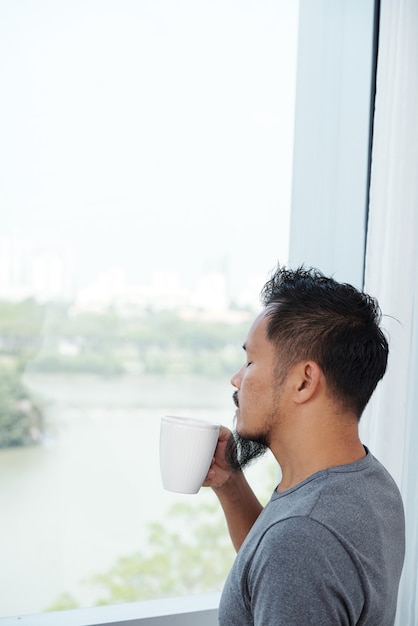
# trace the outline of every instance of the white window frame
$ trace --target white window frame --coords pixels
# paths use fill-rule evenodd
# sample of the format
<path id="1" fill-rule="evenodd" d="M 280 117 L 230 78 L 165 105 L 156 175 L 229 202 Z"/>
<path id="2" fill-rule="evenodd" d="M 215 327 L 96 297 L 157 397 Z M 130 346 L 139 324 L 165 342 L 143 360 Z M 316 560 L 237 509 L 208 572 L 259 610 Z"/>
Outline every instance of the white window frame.
<path id="1" fill-rule="evenodd" d="M 20 616 L 0 619 L 1 626 L 197 626 L 216 626 L 218 622 L 219 593 L 212 593 L 185 597 L 173 598 L 83 609 L 68 610 L 37 615 Z"/>
<path id="2" fill-rule="evenodd" d="M 304 265 L 316 267 L 339 280 L 363 287 L 369 187 L 371 142 L 375 81 L 379 4 L 378 0 L 300 0 L 297 82 L 289 260 L 291 266 Z"/>
<path id="3" fill-rule="evenodd" d="M 291 265 L 301 264 L 317 266 L 325 272 L 357 285 L 363 286 L 364 250 L 366 234 L 370 154 L 370 144 L 375 61 L 375 31 L 379 0 L 300 0 L 300 25 L 299 29 L 292 206 L 289 261 Z M 183 626 L 215 626 L 218 622 L 219 593 L 194 596 L 34 615 L 0 618 L 0 626 Z"/>

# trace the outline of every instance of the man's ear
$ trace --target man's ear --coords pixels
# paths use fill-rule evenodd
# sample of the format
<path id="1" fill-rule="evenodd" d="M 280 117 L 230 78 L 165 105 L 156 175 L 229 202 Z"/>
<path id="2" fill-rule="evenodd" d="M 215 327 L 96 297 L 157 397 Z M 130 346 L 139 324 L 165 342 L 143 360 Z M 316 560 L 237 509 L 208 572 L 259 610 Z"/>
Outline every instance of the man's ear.
<path id="1" fill-rule="evenodd" d="M 323 375 L 320 366 L 314 361 L 303 361 L 295 365 L 293 374 L 294 376 L 294 383 L 293 392 L 294 400 L 297 404 L 301 404 L 311 399 L 319 388 L 321 379 Z"/>

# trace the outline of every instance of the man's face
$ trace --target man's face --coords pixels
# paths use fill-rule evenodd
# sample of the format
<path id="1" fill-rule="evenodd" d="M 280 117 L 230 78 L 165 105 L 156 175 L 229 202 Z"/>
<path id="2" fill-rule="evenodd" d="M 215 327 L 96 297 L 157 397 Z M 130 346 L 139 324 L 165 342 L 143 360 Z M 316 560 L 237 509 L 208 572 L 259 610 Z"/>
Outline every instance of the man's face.
<path id="1" fill-rule="evenodd" d="M 246 353 L 246 362 L 238 372 L 232 377 L 231 382 L 236 389 L 233 396 L 237 406 L 236 415 L 236 427 L 238 454 L 242 456 L 243 465 L 262 453 L 262 449 L 257 446 L 250 446 L 251 450 L 245 450 L 245 440 L 250 440 L 259 443 L 264 450 L 270 446 L 274 427 L 280 417 L 280 386 L 275 375 L 277 371 L 276 363 L 277 357 L 274 347 L 267 337 L 267 328 L 268 320 L 265 311 L 256 318 L 250 329 L 243 347 Z M 251 455 L 250 459 L 246 460 L 247 455 Z"/>

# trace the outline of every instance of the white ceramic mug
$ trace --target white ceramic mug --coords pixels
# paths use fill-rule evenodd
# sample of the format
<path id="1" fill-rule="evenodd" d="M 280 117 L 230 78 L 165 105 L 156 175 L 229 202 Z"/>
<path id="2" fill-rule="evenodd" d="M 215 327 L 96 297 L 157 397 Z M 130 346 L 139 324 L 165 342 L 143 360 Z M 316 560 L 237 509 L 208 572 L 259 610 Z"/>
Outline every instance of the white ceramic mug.
<path id="1" fill-rule="evenodd" d="M 204 481 L 211 464 L 219 436 L 220 425 L 205 421 L 192 418 L 165 416 L 161 418 L 160 439 L 160 467 L 163 486 L 166 490 L 182 493 L 193 494 L 198 492 Z"/>

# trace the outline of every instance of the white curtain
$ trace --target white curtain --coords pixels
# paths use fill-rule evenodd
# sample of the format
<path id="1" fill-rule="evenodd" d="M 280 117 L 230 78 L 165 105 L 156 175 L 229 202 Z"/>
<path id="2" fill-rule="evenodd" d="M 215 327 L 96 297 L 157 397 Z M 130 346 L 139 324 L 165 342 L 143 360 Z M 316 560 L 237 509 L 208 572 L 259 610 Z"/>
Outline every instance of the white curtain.
<path id="1" fill-rule="evenodd" d="M 362 439 L 392 473 L 402 492 L 406 511 L 407 539 L 406 559 L 399 594 L 396 626 L 416 626 L 418 622 L 418 0 L 381 0 L 381 9 L 372 159 L 370 209 L 367 241 L 365 291 L 377 297 L 384 313 L 383 324 L 389 336 L 390 353 L 388 370 L 362 420 Z"/>

